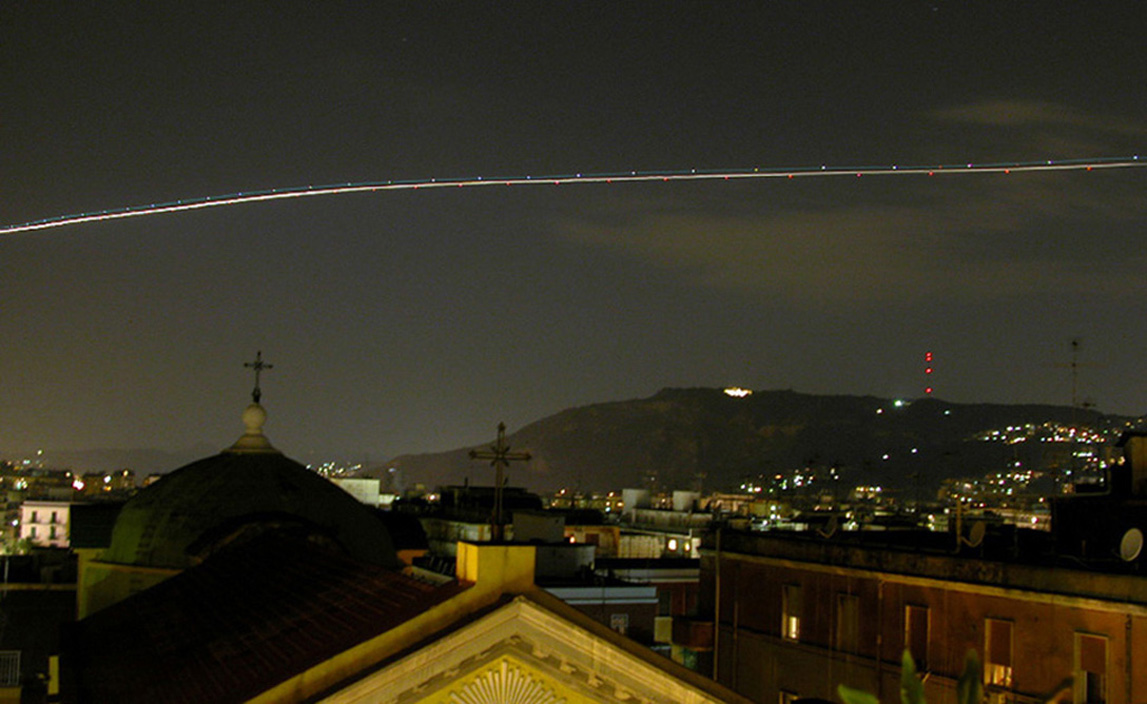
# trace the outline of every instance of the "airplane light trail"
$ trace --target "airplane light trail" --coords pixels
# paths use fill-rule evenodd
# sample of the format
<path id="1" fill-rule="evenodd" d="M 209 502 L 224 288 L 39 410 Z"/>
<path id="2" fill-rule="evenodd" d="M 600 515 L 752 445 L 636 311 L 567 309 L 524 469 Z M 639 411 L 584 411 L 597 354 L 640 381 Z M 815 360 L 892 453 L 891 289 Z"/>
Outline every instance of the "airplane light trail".
<path id="1" fill-rule="evenodd" d="M 761 168 L 727 170 L 639 171 L 605 174 L 582 174 L 541 176 L 483 177 L 452 179 L 401 180 L 294 187 L 243 192 L 53 217 L 0 227 L 0 235 L 63 227 L 101 221 L 178 212 L 246 203 L 306 197 L 382 191 L 489 186 L 506 186 L 622 183 L 637 182 L 827 177 L 840 176 L 941 175 L 1108 169 L 1146 166 L 1147 161 L 1135 156 L 1123 157 L 978 164 L 970 163 L 917 166 L 892 166 Z"/>

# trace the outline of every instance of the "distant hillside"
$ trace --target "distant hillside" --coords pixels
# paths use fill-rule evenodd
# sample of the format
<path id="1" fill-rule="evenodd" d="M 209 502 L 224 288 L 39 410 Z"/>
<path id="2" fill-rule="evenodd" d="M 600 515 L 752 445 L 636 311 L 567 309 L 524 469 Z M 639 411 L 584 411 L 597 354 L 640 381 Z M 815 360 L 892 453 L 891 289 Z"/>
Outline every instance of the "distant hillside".
<path id="1" fill-rule="evenodd" d="M 704 489 L 732 489 L 748 478 L 806 467 L 838 467 L 842 483 L 881 483 L 890 487 L 933 486 L 947 476 L 975 476 L 1002 469 L 1006 461 L 1023 461 L 1025 467 L 1064 461 L 1065 444 L 1020 443 L 1034 447 L 975 441 L 972 437 L 985 430 L 1028 424 L 1077 422 L 1093 427 L 1118 427 L 1130 419 L 1060 406 L 1028 405 L 956 404 L 928 398 L 898 407 L 892 400 L 870 397 L 809 395 L 790 391 L 762 391 L 745 398 L 732 398 L 718 389 L 664 389 L 650 398 L 577 407 L 534 422 L 507 437 L 513 450 L 529 450 L 534 458 L 524 467 L 517 463 L 509 471 L 509 483 L 543 492 L 563 487 L 599 490 L 642 485 L 642 477 L 654 472 L 664 487 L 690 488 L 702 473 Z M 486 462 L 470 461 L 467 447 L 447 452 L 396 457 L 373 474 L 384 473 L 389 466 L 399 469 L 406 484 L 492 484 L 492 471 Z"/>

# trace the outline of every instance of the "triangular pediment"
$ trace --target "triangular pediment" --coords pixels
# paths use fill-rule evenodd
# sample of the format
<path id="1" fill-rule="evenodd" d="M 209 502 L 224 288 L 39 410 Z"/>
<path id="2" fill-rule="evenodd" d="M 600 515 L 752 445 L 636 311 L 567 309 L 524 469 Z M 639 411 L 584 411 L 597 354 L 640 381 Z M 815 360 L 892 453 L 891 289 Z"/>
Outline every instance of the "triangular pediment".
<path id="1" fill-rule="evenodd" d="M 411 654 L 377 670 L 329 695 L 323 702 L 346 704 L 573 704 L 597 702 L 636 704 L 685 704 L 721 701 L 692 672 L 681 678 L 670 671 L 678 666 L 658 655 L 579 618 L 568 619 L 526 597 L 518 597 L 489 614 L 426 645 Z"/>
<path id="2" fill-rule="evenodd" d="M 576 691 L 576 687 L 531 664 L 511 655 L 504 654 L 478 668 L 446 678 L 434 692 L 420 700 L 420 704 L 572 704 L 576 702 L 591 701 Z"/>

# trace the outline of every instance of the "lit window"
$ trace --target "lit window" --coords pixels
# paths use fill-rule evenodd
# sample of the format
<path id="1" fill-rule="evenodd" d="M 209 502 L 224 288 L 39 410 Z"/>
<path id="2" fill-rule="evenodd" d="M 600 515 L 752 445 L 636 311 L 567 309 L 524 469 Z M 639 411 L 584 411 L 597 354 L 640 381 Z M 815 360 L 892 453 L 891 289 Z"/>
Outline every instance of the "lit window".
<path id="1" fill-rule="evenodd" d="M 1107 637 L 1077 633 L 1075 647 L 1076 670 L 1075 675 L 1075 701 L 1079 704 L 1102 704 L 1106 703 Z"/>
<path id="2" fill-rule="evenodd" d="M 1012 637 L 1013 625 L 1010 621 L 987 619 L 985 629 L 985 681 L 987 685 L 1010 689 L 1012 685 Z"/>
<path id="3" fill-rule="evenodd" d="M 784 585 L 782 597 L 782 637 L 788 640 L 799 641 L 802 609 L 802 597 L 800 585 Z"/>

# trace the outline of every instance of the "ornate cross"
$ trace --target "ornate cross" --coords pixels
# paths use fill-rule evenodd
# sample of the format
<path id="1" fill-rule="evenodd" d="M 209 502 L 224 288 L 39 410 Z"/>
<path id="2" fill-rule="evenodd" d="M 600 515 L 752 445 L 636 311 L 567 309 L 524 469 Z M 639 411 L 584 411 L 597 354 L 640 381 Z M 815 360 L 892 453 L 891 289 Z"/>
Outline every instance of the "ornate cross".
<path id="1" fill-rule="evenodd" d="M 532 458 L 529 452 L 510 452 L 510 446 L 506 443 L 505 434 L 505 423 L 499 422 L 496 442 L 487 451 L 471 450 L 469 454 L 471 459 L 490 460 L 490 465 L 496 469 L 495 490 L 495 503 L 493 521 L 493 540 L 500 543 L 504 538 L 503 495 L 504 471 L 511 461 L 527 461 Z"/>
<path id="2" fill-rule="evenodd" d="M 266 369 L 272 369 L 274 365 L 263 362 L 260 349 L 257 353 L 256 359 L 252 362 L 244 363 L 244 367 L 253 369 L 255 374 L 255 384 L 252 394 L 253 402 L 258 404 L 261 398 L 260 379 L 261 372 Z"/>

